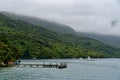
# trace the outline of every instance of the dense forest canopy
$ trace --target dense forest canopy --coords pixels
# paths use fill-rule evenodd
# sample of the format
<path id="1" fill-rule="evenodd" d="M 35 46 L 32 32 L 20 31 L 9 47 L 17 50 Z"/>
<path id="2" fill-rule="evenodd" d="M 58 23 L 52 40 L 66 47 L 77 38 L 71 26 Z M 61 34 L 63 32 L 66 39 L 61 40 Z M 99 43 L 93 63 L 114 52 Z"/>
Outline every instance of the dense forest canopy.
<path id="1" fill-rule="evenodd" d="M 66 33 L 60 33 L 54 32 L 44 28 L 44 27 L 30 23 L 25 22 L 20 20 L 14 19 L 7 17 L 3 14 L 0 13 L 0 61 L 12 60 L 13 61 L 19 58 L 28 59 L 35 58 L 39 59 L 56 58 L 74 58 L 85 57 L 89 56 L 97 58 L 106 57 L 120 57 L 120 49 L 112 47 L 113 46 L 106 45 L 96 40 L 89 38 L 81 37 L 79 36 Z"/>

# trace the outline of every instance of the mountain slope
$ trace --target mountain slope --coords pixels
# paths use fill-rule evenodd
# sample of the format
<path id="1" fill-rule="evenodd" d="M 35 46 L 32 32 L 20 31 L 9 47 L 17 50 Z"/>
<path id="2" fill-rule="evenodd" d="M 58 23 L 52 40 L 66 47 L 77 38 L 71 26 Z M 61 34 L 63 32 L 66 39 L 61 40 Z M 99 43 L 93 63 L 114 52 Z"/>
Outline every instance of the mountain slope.
<path id="1" fill-rule="evenodd" d="M 8 46 L 9 46 L 13 45 L 11 46 L 15 47 L 15 52 L 10 49 L 10 50 L 14 55 L 11 54 L 13 58 L 14 57 L 16 53 L 19 57 L 24 58 L 75 58 L 91 56 L 92 57 L 120 57 L 120 49 L 112 47 L 108 45 L 106 45 L 100 42 L 89 38 L 81 37 L 69 34 L 65 34 L 53 32 L 44 28 L 43 27 L 34 25 L 20 20 L 12 19 L 8 17 L 7 18 L 4 14 L 0 14 L 0 33 L 1 37 L 0 39 L 5 38 L 2 40 L 0 40 L 0 42 Z M 0 50 L 4 52 L 5 55 L 10 53 L 6 51 L 8 50 L 4 50 L 4 48 L 0 48 Z M 0 55 L 5 56 L 3 53 L 0 53 Z M 0 47 L 3 47 L 1 44 Z"/>
<path id="2" fill-rule="evenodd" d="M 119 44 L 120 38 L 119 36 L 105 35 L 101 35 L 92 33 L 88 33 L 78 32 L 79 33 L 76 32 L 71 28 L 67 26 L 56 23 L 49 21 L 47 21 L 33 17 L 31 17 L 20 15 L 15 14 L 7 12 L 0 12 L 5 15 L 6 15 L 6 16 L 17 20 L 21 20 L 27 22 L 40 26 L 41 26 L 51 31 L 61 33 L 66 33 L 76 35 L 87 37 L 95 39 L 109 45 L 120 48 L 120 42 Z"/>
<path id="3" fill-rule="evenodd" d="M 79 32 L 78 35 L 91 38 L 98 40 L 106 44 L 116 47 L 120 48 L 120 36 L 106 35 L 99 34 L 91 33 L 87 33 Z"/>
<path id="4" fill-rule="evenodd" d="M 51 31 L 56 32 L 65 33 L 69 33 L 74 34 L 75 32 L 73 29 L 65 25 L 60 24 L 55 22 L 45 20 L 36 18 L 34 17 L 27 16 L 19 15 L 7 12 L 0 12 L 5 15 L 6 15 L 6 16 L 11 18 L 14 19 L 21 20 L 26 22 L 31 23 L 38 26 L 41 26 Z"/>

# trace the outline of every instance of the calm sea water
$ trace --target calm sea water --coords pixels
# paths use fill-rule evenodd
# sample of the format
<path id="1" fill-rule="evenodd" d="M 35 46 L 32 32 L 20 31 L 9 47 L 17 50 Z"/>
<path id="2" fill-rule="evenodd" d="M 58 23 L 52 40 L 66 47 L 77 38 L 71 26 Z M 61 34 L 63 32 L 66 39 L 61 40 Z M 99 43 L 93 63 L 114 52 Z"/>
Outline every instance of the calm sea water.
<path id="1" fill-rule="evenodd" d="M 64 69 L 50 68 L 20 68 L 16 67 L 6 68 L 0 68 L 0 80 L 120 80 L 120 59 L 95 59 L 95 61 L 90 61 L 73 59 L 73 60 L 44 60 L 46 61 L 54 61 L 52 62 L 57 61 L 63 61 L 68 62 L 68 68 Z M 41 60 L 22 60 L 22 63 L 40 63 L 41 61 Z M 44 61 L 43 59 L 42 62 L 43 61 Z"/>

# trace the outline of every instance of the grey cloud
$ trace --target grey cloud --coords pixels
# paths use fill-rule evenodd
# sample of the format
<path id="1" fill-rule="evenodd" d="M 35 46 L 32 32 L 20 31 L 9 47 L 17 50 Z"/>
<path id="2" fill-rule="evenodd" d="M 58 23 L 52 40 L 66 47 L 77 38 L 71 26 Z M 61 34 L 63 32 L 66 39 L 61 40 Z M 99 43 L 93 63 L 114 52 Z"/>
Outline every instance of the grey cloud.
<path id="1" fill-rule="evenodd" d="M 0 0 L 0 10 L 3 11 L 8 11 L 17 13 L 22 14 L 33 16 L 41 18 L 44 18 L 50 20 L 56 21 L 61 23 L 66 24 L 70 26 L 76 30 L 78 31 L 91 32 L 97 33 L 106 34 L 120 35 L 120 32 L 118 27 L 114 28 L 115 29 L 111 28 L 111 22 L 115 20 L 120 20 L 120 15 L 119 17 L 120 11 L 120 1 L 118 0 Z"/>

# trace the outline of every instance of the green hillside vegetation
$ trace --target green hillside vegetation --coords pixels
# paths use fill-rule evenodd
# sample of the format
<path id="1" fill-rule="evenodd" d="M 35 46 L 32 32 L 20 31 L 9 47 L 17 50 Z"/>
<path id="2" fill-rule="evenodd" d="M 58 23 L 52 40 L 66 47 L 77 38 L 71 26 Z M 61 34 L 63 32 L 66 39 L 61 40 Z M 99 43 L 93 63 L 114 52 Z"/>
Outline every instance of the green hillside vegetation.
<path id="1" fill-rule="evenodd" d="M 120 48 L 120 36 L 109 35 L 105 35 L 92 33 L 78 32 L 78 35 L 91 38 L 98 40 L 106 44 L 108 44 L 115 47 Z"/>
<path id="2" fill-rule="evenodd" d="M 7 37 L 2 34 L 0 34 L 0 62 L 1 62 L 14 61 L 20 57 L 18 57 L 19 53 L 18 55 L 18 51 L 17 47 L 16 47 L 12 45 L 8 44 L 8 40 L 5 38 Z M 1 64 L 2 63 L 0 63 L 0 64 Z"/>
<path id="3" fill-rule="evenodd" d="M 76 35 L 82 36 L 94 39 L 102 42 L 109 45 L 120 48 L 120 42 L 119 44 L 120 38 L 119 36 L 107 35 L 103 35 L 92 33 L 79 32 L 75 32 L 75 30 L 74 30 L 68 26 L 59 24 L 54 22 L 49 21 L 41 19 L 40 19 L 33 17 L 26 16 L 15 14 L 8 12 L 1 12 L 4 14 L 9 17 L 13 19 L 20 20 L 30 23 L 35 24 L 33 25 L 41 26 L 45 28 L 54 32 L 65 33 Z"/>
<path id="4" fill-rule="evenodd" d="M 61 24 L 47 20 L 41 19 L 34 17 L 27 16 L 23 15 L 14 14 L 9 12 L 1 12 L 1 13 L 10 18 L 18 20 L 21 20 L 35 25 L 44 27 L 44 28 L 54 32 L 61 33 L 68 33 L 75 34 L 76 33 L 75 30 L 74 30 L 68 26 L 66 25 Z"/>
<path id="5" fill-rule="evenodd" d="M 7 17 L 2 14 L 0 14 L 0 57 L 1 55 L 0 60 L 14 60 L 18 58 L 28 59 L 35 58 L 41 59 L 54 58 L 75 58 L 91 56 L 92 57 L 100 57 L 98 58 L 105 57 L 120 57 L 120 49 L 109 46 L 104 44 L 100 42 L 89 38 L 81 37 L 69 34 L 65 34 L 53 32 L 44 28 L 43 27 L 34 25 L 23 21 L 12 19 Z M 4 58 L 6 59 L 3 59 Z"/>

